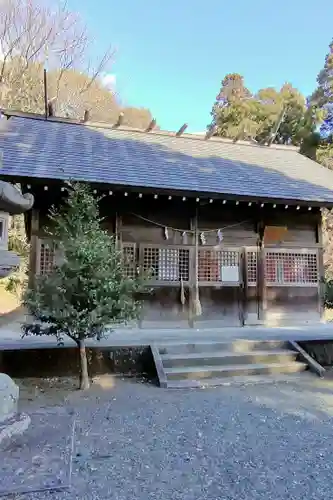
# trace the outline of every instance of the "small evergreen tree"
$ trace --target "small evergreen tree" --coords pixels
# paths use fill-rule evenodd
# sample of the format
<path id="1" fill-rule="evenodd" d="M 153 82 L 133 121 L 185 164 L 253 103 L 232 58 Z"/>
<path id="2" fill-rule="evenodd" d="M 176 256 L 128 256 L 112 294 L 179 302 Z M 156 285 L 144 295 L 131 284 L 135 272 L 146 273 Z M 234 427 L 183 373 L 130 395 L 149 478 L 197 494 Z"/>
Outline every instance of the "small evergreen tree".
<path id="1" fill-rule="evenodd" d="M 101 228 L 98 205 L 89 188 L 81 183 L 69 184 L 67 200 L 57 213 L 54 209 L 50 215 L 53 228 L 47 232 L 55 242 L 61 258 L 49 275 L 37 276 L 34 283 L 24 294 L 24 304 L 36 322 L 23 325 L 23 335 L 54 335 L 59 343 L 63 343 L 63 336 L 67 336 L 75 342 L 80 351 L 80 389 L 89 389 L 89 382 L 85 340 L 94 338 L 99 340 L 106 334 L 107 326 L 126 322 L 137 317 L 140 309 L 140 304 L 135 297 L 146 289 L 145 278 L 139 275 L 134 278 L 127 277 L 124 272 L 123 254 L 117 247 L 114 237 Z"/>

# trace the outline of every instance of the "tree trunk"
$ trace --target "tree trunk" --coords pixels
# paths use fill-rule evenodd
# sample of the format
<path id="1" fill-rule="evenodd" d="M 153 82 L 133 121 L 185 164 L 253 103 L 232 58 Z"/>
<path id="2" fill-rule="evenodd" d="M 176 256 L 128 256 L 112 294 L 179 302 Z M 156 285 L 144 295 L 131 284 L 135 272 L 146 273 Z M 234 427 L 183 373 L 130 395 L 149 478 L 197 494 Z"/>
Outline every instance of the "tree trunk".
<path id="1" fill-rule="evenodd" d="M 85 390 L 89 389 L 90 385 L 89 377 L 88 372 L 88 366 L 86 353 L 86 349 L 85 345 L 84 340 L 79 340 L 78 344 L 79 348 L 80 356 L 80 388 L 81 390 Z"/>

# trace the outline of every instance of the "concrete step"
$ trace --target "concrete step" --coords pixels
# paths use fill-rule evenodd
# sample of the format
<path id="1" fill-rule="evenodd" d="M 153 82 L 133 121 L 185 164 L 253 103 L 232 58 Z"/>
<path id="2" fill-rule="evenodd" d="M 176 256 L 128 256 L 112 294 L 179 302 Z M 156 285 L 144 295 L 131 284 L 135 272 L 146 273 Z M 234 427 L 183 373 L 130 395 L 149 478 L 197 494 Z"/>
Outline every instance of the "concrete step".
<path id="1" fill-rule="evenodd" d="M 200 353 L 217 352 L 215 351 L 239 352 L 243 353 L 257 350 L 261 351 L 275 349 L 283 349 L 289 344 L 283 341 L 267 340 L 255 340 L 238 339 L 221 342 L 205 340 L 191 343 L 182 341 L 169 343 L 158 344 L 157 347 L 161 355 L 170 354 L 193 353 Z"/>
<path id="2" fill-rule="evenodd" d="M 263 375 L 277 373 L 294 373 L 304 371 L 307 367 L 306 363 L 295 362 L 277 363 L 262 363 L 252 364 L 230 365 L 218 366 L 214 365 L 199 367 L 180 367 L 164 368 L 165 373 L 168 381 L 185 379 L 195 381 L 200 381 L 206 379 L 214 379 L 238 376 Z"/>
<path id="3" fill-rule="evenodd" d="M 257 350 L 246 352 L 220 351 L 210 352 L 196 352 L 188 353 L 166 354 L 162 354 L 161 357 L 164 368 L 181 367 L 212 366 L 239 365 L 243 364 L 247 365 L 251 364 L 288 363 L 296 359 L 297 353 L 291 350 L 271 350 L 261 351 Z"/>

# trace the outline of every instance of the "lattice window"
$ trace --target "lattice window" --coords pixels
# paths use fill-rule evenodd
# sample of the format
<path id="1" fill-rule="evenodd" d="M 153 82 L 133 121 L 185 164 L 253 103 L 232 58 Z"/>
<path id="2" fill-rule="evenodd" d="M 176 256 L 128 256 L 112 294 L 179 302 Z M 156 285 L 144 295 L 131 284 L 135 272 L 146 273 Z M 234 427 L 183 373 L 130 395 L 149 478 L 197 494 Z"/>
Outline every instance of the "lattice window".
<path id="1" fill-rule="evenodd" d="M 134 278 L 136 275 L 136 244 L 134 243 L 122 243 L 122 247 L 124 263 L 124 272 L 126 276 L 130 278 Z"/>
<path id="2" fill-rule="evenodd" d="M 40 240 L 39 249 L 39 274 L 44 275 L 49 274 L 53 269 L 55 262 L 55 253 L 54 244 L 51 242 Z"/>
<path id="3" fill-rule="evenodd" d="M 150 247 L 143 247 L 142 263 L 144 271 L 150 272 L 152 279 L 159 281 L 180 281 L 181 279 L 184 281 L 189 281 L 189 249 L 169 248 L 165 248 L 149 246 Z"/>
<path id="4" fill-rule="evenodd" d="M 285 252 L 278 252 L 266 251 L 265 262 L 265 277 L 267 285 L 318 285 L 318 270 L 317 253 Z"/>
<path id="5" fill-rule="evenodd" d="M 257 281 L 257 252 L 254 250 L 249 250 L 251 251 L 247 251 L 247 284 L 250 286 L 256 285 Z"/>
<path id="6" fill-rule="evenodd" d="M 198 253 L 198 280 L 201 282 L 239 282 L 239 251 L 227 250 L 200 249 Z"/>

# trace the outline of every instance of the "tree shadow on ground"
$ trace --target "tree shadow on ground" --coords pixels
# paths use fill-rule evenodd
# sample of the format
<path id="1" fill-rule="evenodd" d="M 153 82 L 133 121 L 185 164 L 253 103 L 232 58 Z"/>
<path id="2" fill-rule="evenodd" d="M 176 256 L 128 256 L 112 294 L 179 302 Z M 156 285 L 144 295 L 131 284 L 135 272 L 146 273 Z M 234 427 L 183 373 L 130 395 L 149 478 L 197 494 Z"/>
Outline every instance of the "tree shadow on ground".
<path id="1" fill-rule="evenodd" d="M 277 411 L 284 415 L 292 415 L 307 420 L 322 420 L 333 419 L 333 380 L 329 379 L 321 379 L 314 374 L 305 373 L 297 377 L 297 381 L 289 381 L 285 383 L 274 384 L 270 391 L 257 391 L 252 387 L 249 391 L 254 398 L 254 403 Z"/>

